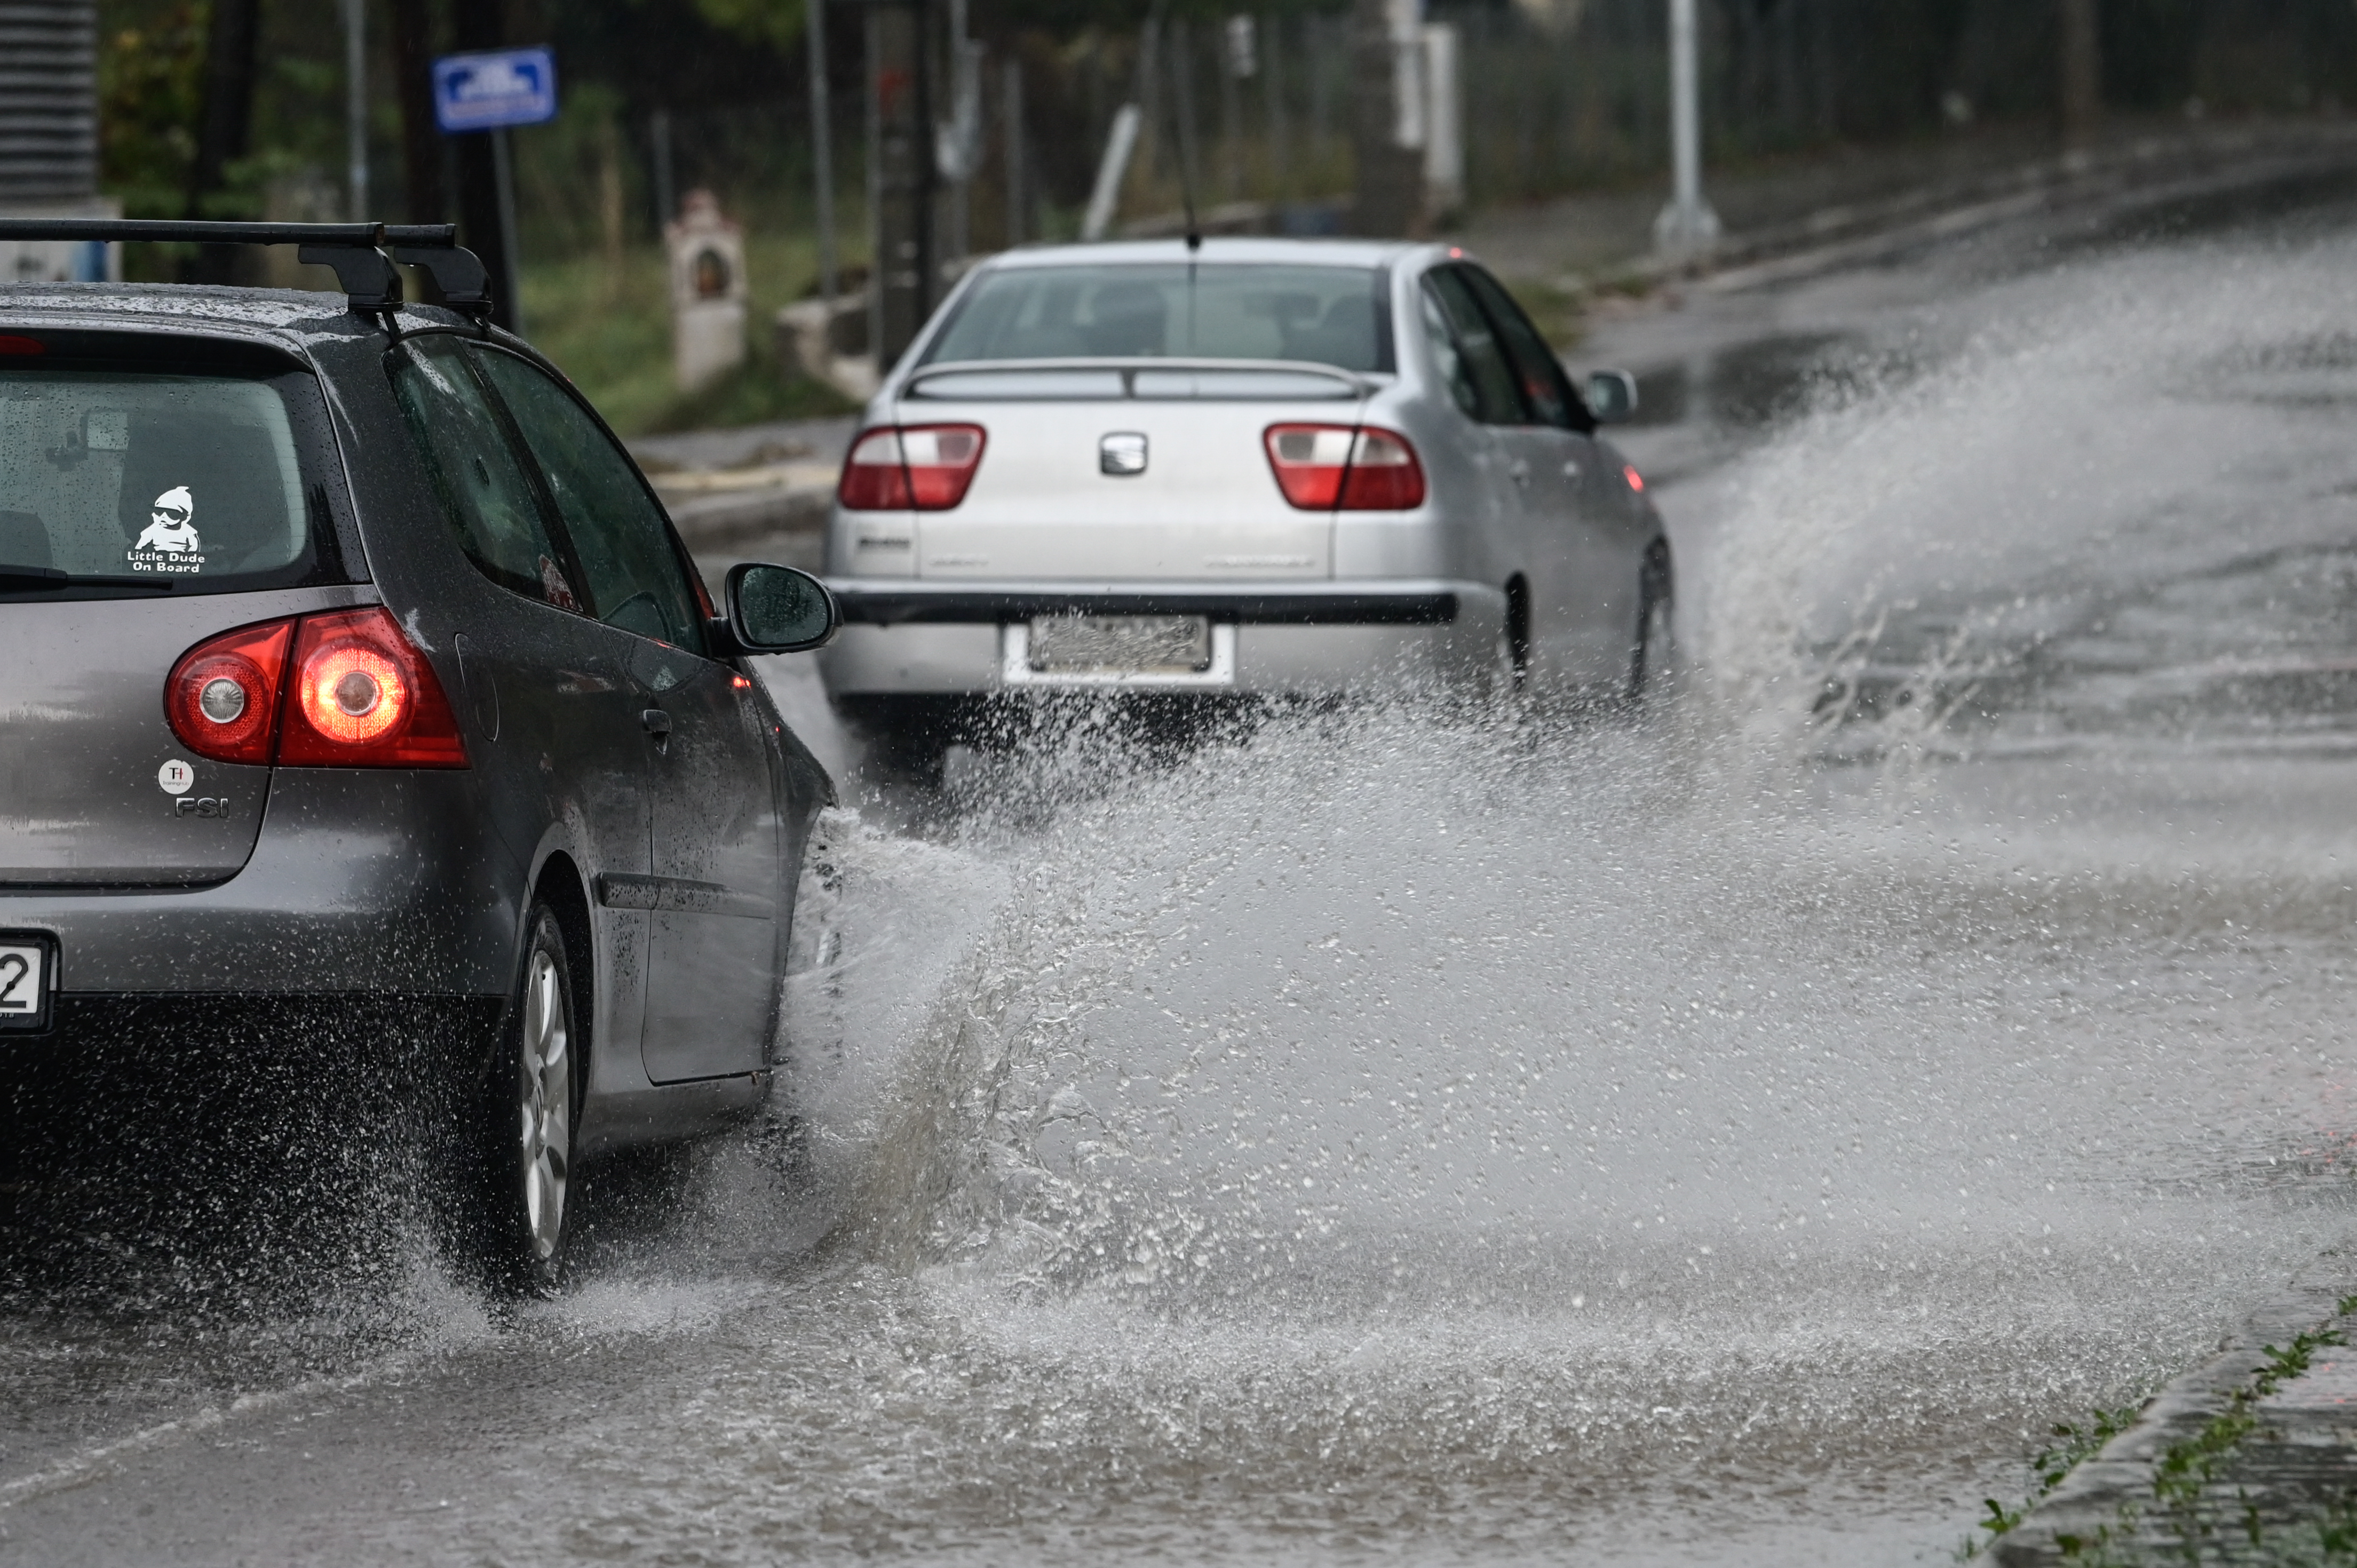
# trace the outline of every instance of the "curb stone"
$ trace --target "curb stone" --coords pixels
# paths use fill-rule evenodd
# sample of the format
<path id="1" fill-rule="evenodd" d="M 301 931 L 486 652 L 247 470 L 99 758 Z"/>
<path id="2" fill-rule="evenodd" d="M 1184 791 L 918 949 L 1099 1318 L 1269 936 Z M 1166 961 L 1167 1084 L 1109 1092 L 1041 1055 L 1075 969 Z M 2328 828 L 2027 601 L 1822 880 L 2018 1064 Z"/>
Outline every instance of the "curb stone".
<path id="1" fill-rule="evenodd" d="M 2155 1466 L 2170 1447 L 2197 1436 L 2271 1365 L 2265 1348 L 2277 1347 L 2335 1324 L 2349 1284 L 2310 1280 L 2251 1314 L 2239 1333 L 2220 1354 L 2168 1384 L 2142 1408 L 2132 1425 L 2080 1465 L 2014 1529 L 1986 1545 L 1985 1557 L 2003 1568 L 2037 1568 L 2114 1561 L 2124 1552 L 2132 1558 L 2149 1542 L 2137 1522 L 2159 1511 L 2154 1492 Z M 2357 1457 L 2352 1457 L 2351 1481 L 2357 1484 Z M 2109 1552 L 2096 1550 L 2099 1541 L 2113 1546 Z"/>

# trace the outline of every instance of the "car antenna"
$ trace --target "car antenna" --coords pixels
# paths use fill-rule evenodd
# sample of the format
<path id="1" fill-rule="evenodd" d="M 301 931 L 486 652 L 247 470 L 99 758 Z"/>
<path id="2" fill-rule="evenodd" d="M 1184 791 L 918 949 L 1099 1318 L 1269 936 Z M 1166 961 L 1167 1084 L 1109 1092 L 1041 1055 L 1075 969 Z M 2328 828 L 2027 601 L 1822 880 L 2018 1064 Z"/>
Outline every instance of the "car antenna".
<path id="1" fill-rule="evenodd" d="M 1184 81 L 1173 58 L 1170 67 L 1170 91 L 1165 96 L 1170 106 L 1171 130 L 1176 149 L 1184 220 L 1184 237 L 1190 262 L 1201 248 L 1202 235 L 1198 214 L 1193 178 L 1195 150 L 1187 128 L 1189 115 L 1183 113 L 1178 98 Z M 1157 0 L 1148 21 L 1158 39 L 1168 11 L 1167 0 Z"/>

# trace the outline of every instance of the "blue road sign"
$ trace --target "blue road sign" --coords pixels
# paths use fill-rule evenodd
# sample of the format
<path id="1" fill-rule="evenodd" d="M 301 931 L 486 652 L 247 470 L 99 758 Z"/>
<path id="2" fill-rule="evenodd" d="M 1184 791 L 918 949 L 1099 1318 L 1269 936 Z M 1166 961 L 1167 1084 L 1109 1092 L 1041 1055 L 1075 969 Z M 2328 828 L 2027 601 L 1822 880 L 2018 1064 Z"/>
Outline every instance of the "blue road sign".
<path id="1" fill-rule="evenodd" d="M 545 46 L 446 56 L 434 60 L 432 73 L 436 121 L 444 133 L 460 133 L 543 123 L 554 117 L 557 109 L 555 75 L 552 53 Z"/>

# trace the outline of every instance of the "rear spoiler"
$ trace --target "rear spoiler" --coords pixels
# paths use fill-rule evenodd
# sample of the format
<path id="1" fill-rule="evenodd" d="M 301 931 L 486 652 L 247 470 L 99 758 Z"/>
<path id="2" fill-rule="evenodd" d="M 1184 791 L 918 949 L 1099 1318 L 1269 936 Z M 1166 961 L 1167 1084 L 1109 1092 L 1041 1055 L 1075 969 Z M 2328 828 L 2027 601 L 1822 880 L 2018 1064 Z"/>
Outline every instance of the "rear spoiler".
<path id="1" fill-rule="evenodd" d="M 393 314 L 403 302 L 403 282 L 393 262 L 423 267 L 431 274 L 450 306 L 484 324 L 493 306 L 487 270 L 474 253 L 457 245 L 456 225 L 393 225 L 379 223 L 287 223 L 99 219 L 0 219 L 0 241 L 189 242 L 267 245 L 295 244 L 300 262 L 331 267 L 346 293 L 350 310 L 364 317 L 382 317 L 387 331 L 398 337 Z"/>
<path id="2" fill-rule="evenodd" d="M 1272 399 L 1361 399 L 1372 392 L 1374 383 L 1360 374 L 1337 366 L 1310 361 L 1162 357 L 1063 357 L 1024 360 L 948 361 L 925 365 L 911 372 L 900 389 L 902 397 L 982 401 L 1146 400 L 1185 399 L 1249 401 Z"/>

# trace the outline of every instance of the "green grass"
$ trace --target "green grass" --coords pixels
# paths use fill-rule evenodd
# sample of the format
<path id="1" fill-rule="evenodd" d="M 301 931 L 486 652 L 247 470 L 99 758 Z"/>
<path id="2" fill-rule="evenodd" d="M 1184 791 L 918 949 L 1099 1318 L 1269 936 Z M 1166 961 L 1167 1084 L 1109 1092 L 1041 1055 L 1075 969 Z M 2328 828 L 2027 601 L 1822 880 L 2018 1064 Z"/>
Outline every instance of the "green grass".
<path id="1" fill-rule="evenodd" d="M 815 276 L 814 245 L 808 238 L 751 236 L 747 243 L 748 358 L 742 369 L 694 394 L 683 394 L 673 382 L 667 272 L 660 249 L 640 245 L 625 252 L 619 272 L 596 254 L 524 264 L 521 288 L 526 332 L 533 343 L 565 371 L 619 433 L 626 436 L 679 429 L 719 427 L 852 412 L 855 406 L 828 387 L 784 371 L 776 357 L 772 327 L 777 309 L 809 292 Z"/>
<path id="2" fill-rule="evenodd" d="M 2265 1363 L 2245 1385 L 2231 1392 L 2225 1408 L 2192 1435 L 2169 1445 L 2155 1462 L 2152 1493 L 2178 1536 L 2183 1562 L 2200 1563 L 2215 1526 L 2204 1495 L 2222 1465 L 2260 1425 L 2255 1406 L 2309 1368 L 2318 1350 L 2349 1343 L 2336 1324 L 2296 1336 L 2287 1347 L 2262 1346 Z M 2088 1423 L 2053 1427 L 2058 1443 L 2032 1460 L 2037 1487 L 2020 1507 L 2008 1509 L 1995 1499 L 1984 1499 L 1987 1514 L 1978 1526 L 1988 1537 L 1966 1542 L 1959 1555 L 1968 1560 L 2021 1524 L 2028 1514 L 2059 1487 L 2077 1466 L 2133 1423 L 2136 1410 L 2098 1411 Z M 2357 1563 L 2357 1489 L 2282 1538 L 2267 1539 L 2255 1505 L 2238 1492 L 2252 1561 L 2285 1564 Z M 2063 1558 L 2099 1568 L 2139 1559 L 2130 1541 L 2138 1512 L 2133 1505 L 2123 1505 L 2118 1530 L 2102 1526 L 2091 1537 L 2058 1533 L 2054 1542 Z M 2337 1303 L 2338 1317 L 2357 1316 L 2357 1294 Z"/>

